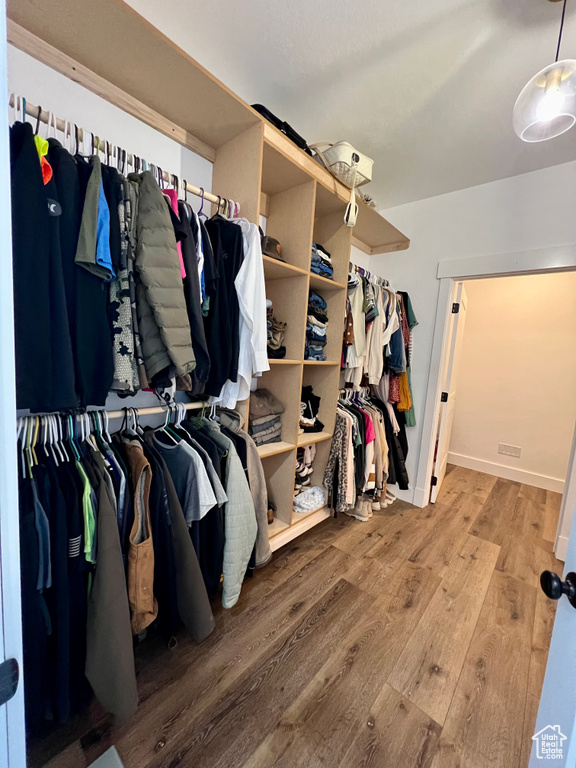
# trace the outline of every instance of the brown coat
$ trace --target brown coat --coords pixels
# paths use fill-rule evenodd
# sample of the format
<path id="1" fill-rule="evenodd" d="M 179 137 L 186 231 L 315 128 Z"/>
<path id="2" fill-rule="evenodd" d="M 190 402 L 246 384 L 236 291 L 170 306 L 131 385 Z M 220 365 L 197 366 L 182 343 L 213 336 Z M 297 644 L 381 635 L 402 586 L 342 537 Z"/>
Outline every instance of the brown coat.
<path id="1" fill-rule="evenodd" d="M 149 498 L 152 470 L 139 442 L 125 440 L 125 446 L 134 492 L 134 521 L 129 539 L 128 562 L 127 566 L 128 594 L 131 613 L 131 628 L 134 635 L 139 634 L 156 619 L 158 611 L 157 601 L 154 595 L 154 553 L 150 519 Z"/>

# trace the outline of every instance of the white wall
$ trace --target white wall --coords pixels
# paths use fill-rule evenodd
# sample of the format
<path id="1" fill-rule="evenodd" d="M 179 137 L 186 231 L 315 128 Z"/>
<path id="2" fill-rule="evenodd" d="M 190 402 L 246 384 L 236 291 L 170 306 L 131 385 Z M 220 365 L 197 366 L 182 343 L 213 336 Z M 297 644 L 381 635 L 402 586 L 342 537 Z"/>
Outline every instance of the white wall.
<path id="1" fill-rule="evenodd" d="M 372 257 L 362 251 L 356 247 L 352 245 L 350 257 L 350 261 L 357 266 L 362 267 L 368 270 L 370 269 L 371 259 Z M 378 271 L 376 274 L 380 274 Z"/>
<path id="2" fill-rule="evenodd" d="M 393 284 L 410 293 L 419 323 L 413 334 L 414 344 L 412 379 L 417 425 L 408 431 L 410 450 L 408 466 L 411 481 L 415 480 L 421 442 L 423 411 L 427 389 L 439 284 L 436 275 L 437 263 L 442 260 L 535 249 L 576 243 L 576 216 L 574 212 L 576 197 L 576 161 L 385 210 L 381 213 L 412 240 L 408 251 L 371 257 L 370 268 L 389 279 Z M 410 500 L 413 496 L 409 493 L 402 496 Z"/>
<path id="3" fill-rule="evenodd" d="M 450 447 L 449 462 L 550 490 L 562 492 L 564 483 L 576 417 L 576 272 L 557 274 L 530 275 L 469 281 L 465 283 L 468 305 L 462 350 L 460 356 L 455 414 Z M 498 454 L 498 443 L 521 447 L 521 458 Z"/>
<path id="4" fill-rule="evenodd" d="M 106 140 L 189 182 L 211 192 L 212 174 L 212 164 L 184 147 L 60 74 L 13 47 L 8 46 L 8 81 L 10 91 L 22 96 L 35 105 L 54 113 L 56 117 L 72 122 Z M 47 127 L 44 123 L 40 129 L 41 135 L 46 136 Z"/>

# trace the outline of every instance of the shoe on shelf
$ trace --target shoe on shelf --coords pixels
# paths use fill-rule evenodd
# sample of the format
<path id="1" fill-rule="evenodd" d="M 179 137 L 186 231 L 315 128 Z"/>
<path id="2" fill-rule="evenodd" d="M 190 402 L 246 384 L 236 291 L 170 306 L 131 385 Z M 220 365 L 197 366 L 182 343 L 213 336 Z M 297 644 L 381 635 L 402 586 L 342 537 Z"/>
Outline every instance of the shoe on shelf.
<path id="1" fill-rule="evenodd" d="M 273 502 L 269 502 L 268 505 L 267 515 L 267 519 L 268 525 L 272 524 L 274 521 L 274 515 L 276 510 L 276 506 Z"/>

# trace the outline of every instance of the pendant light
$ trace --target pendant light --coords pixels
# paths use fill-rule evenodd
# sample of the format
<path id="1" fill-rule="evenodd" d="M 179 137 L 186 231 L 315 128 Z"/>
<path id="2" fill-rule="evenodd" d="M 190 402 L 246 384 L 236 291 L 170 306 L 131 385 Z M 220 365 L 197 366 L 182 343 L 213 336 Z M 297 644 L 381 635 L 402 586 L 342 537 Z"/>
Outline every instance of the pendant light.
<path id="1" fill-rule="evenodd" d="M 563 30 L 567 0 L 563 0 L 563 6 L 555 61 L 536 74 L 524 87 L 515 103 L 513 111 L 513 123 L 515 132 L 524 142 L 538 142 L 553 138 L 569 130 L 576 122 L 576 59 L 567 59 L 558 61 Z"/>

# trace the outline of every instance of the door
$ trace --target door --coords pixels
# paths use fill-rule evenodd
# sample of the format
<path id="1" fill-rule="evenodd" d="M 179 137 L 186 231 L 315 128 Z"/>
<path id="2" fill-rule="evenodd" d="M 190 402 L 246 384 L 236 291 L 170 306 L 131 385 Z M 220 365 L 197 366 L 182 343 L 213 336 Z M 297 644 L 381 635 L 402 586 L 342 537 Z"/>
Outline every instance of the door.
<path id="1" fill-rule="evenodd" d="M 532 737 L 532 747 L 529 768 L 537 768 L 544 765 L 554 765 L 564 768 L 574 768 L 576 764 L 576 610 L 564 594 L 558 601 L 556 614 L 536 723 Z M 568 543 L 563 579 L 568 573 L 576 571 L 576 526 L 573 521 L 576 514 L 576 504 L 572 503 L 572 524 Z M 550 599 L 539 591 L 537 599 L 543 601 Z"/>
<path id="2" fill-rule="evenodd" d="M 11 249 L 11 221 L 9 161 L 6 21 L 5 0 L 0 0 L 0 80 L 3 84 L 4 115 L 0 122 L 0 256 L 2 267 L 2 278 L 0 282 L 0 768 L 26 768 L 23 687 L 21 682 L 12 696 L 16 668 L 20 673 L 21 680 L 22 659 L 18 501 L 17 494 L 16 420 Z"/>
<path id="3" fill-rule="evenodd" d="M 431 495 L 430 499 L 433 504 L 436 500 L 446 473 L 450 440 L 455 408 L 459 354 L 462 346 L 467 306 L 467 299 L 463 282 L 456 284 L 452 308 L 451 325 L 448 340 L 448 348 L 444 368 L 442 392 L 442 400 L 440 410 L 438 435 L 431 487 Z"/>

